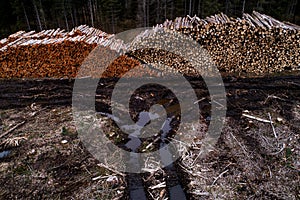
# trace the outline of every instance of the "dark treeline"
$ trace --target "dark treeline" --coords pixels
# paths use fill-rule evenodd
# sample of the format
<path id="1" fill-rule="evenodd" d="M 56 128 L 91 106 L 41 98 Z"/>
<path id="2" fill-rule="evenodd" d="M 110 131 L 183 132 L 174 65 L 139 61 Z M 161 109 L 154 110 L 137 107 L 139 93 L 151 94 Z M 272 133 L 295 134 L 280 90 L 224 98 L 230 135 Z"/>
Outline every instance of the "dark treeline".
<path id="1" fill-rule="evenodd" d="M 214 14 L 221 12 L 233 17 L 241 17 L 243 12 L 251 13 L 254 10 L 265 13 L 283 21 L 289 21 L 298 24 L 300 23 L 299 2 L 295 0 L 198 0 L 0 0 L 0 39 L 19 30 L 34 30 L 39 31 L 45 29 L 58 28 L 58 27 L 69 30 L 76 26 L 83 24 L 87 24 L 95 27 L 110 33 L 114 33 L 138 27 L 146 27 L 161 23 L 167 19 L 173 19 L 176 17 L 189 15 L 192 16 L 196 15 L 202 18 Z"/>

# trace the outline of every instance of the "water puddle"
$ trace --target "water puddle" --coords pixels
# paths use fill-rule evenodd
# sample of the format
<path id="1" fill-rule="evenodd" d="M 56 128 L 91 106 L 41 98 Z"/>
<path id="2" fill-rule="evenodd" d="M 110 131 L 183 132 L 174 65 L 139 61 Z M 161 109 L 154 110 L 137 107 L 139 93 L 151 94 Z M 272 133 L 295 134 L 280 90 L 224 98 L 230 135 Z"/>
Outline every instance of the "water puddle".
<path id="1" fill-rule="evenodd" d="M 162 117 L 158 114 L 144 111 L 139 113 L 139 117 L 137 122 L 133 125 L 124 125 L 120 128 L 132 133 L 128 137 L 130 140 L 124 145 L 133 152 L 137 152 L 137 150 L 142 143 L 141 139 L 139 137 L 144 127 L 150 125 L 152 120 L 158 119 Z M 160 129 L 161 132 L 160 141 L 161 139 L 159 153 L 160 153 L 161 161 L 163 165 L 167 165 L 169 163 L 173 163 L 173 160 L 171 152 L 166 144 L 168 134 L 172 129 L 171 124 L 173 118 L 166 118 L 162 125 Z M 176 173 L 175 165 L 169 164 L 165 170 L 169 173 L 173 174 L 175 178 L 169 186 L 167 184 L 168 192 L 169 190 L 170 199 L 176 199 L 185 200 L 186 198 L 185 194 L 180 183 L 179 178 Z M 143 187 L 143 183 L 141 177 L 137 174 L 129 174 L 128 180 L 129 184 L 129 188 L 130 198 L 134 200 L 137 199 L 146 199 L 145 191 Z M 138 154 L 132 153 L 130 154 L 129 163 L 130 167 L 136 168 L 135 167 L 139 168 L 139 158 Z M 108 117 L 118 122 L 122 120 L 110 114 L 106 113 L 98 113 Z"/>
<path id="2" fill-rule="evenodd" d="M 185 194 L 181 186 L 181 185 L 178 184 L 178 185 L 171 187 L 168 188 L 170 197 L 171 200 L 185 200 L 186 198 Z"/>
<path id="3" fill-rule="evenodd" d="M 4 158 L 10 155 L 11 151 L 9 150 L 4 151 L 0 152 L 0 159 Z"/>
<path id="4" fill-rule="evenodd" d="M 155 113 L 143 111 L 139 113 L 139 117 L 137 122 L 133 125 L 124 125 L 119 128 L 126 130 L 126 131 L 131 132 L 128 137 L 129 141 L 124 145 L 133 152 L 136 152 L 138 148 L 142 143 L 141 139 L 139 137 L 141 134 L 143 128 L 153 120 L 160 118 L 161 116 L 156 113 Z M 161 128 L 162 132 L 163 132 L 161 138 L 162 139 L 166 138 L 168 132 L 172 129 L 170 125 L 172 118 L 167 118 Z M 99 112 L 99 114 L 106 116 L 113 120 L 120 123 L 121 119 L 113 115 L 108 113 Z"/>
<path id="5" fill-rule="evenodd" d="M 163 125 L 161 138 L 160 149 L 159 148 L 161 161 L 163 165 L 168 165 L 166 164 L 171 163 L 165 169 L 168 174 L 173 174 L 174 178 L 173 183 L 170 183 L 175 186 L 168 186 L 169 184 L 167 184 L 168 191 L 169 191 L 169 195 L 171 200 L 185 200 L 186 196 L 182 187 L 180 183 L 179 178 L 177 175 L 175 167 L 172 163 L 174 162 L 171 151 L 170 151 L 166 145 L 167 135 L 172 128 L 171 125 L 172 118 L 167 118 L 164 124 Z"/>

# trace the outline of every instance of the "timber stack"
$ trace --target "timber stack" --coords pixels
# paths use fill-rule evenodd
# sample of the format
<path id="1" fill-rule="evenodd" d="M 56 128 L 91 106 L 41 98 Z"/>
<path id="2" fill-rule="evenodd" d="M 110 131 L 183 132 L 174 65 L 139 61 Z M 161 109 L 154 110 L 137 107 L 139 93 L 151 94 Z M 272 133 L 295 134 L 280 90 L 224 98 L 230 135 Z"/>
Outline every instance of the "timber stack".
<path id="1" fill-rule="evenodd" d="M 173 21 L 168 20 L 164 22 L 163 27 L 180 32 L 192 37 L 204 48 L 207 49 L 213 59 L 221 72 L 261 74 L 268 73 L 280 72 L 286 69 L 295 70 L 300 70 L 300 26 L 286 22 L 281 22 L 269 16 L 254 11 L 251 15 L 245 13 L 242 19 L 238 19 L 230 18 L 223 13 L 202 19 L 196 16 L 192 17 L 188 16 L 183 18 L 177 18 Z"/>
<path id="2" fill-rule="evenodd" d="M 7 38 L 0 40 L 0 78 L 44 78 L 48 77 L 57 78 L 72 78 L 76 77 L 79 68 L 85 59 L 94 48 L 98 45 L 102 46 L 104 49 L 110 46 L 109 50 L 117 50 L 123 46 L 123 42 L 115 39 L 113 44 L 111 39 L 115 35 L 108 34 L 98 29 L 84 25 L 82 25 L 69 32 L 59 29 L 45 30 L 37 33 L 34 31 L 27 32 L 21 31 L 11 35 Z M 117 61 L 118 62 L 123 59 L 125 63 L 130 62 L 135 67 L 133 60 L 124 56 Z M 115 76 L 113 74 L 109 76 Z"/>
<path id="3" fill-rule="evenodd" d="M 172 21 L 167 20 L 163 24 L 155 26 L 153 30 L 165 29 L 185 34 L 191 37 L 199 43 L 203 48 L 207 50 L 218 68 L 221 72 L 236 73 L 258 74 L 275 73 L 285 70 L 299 70 L 300 65 L 300 27 L 296 25 L 286 22 L 281 22 L 269 16 L 254 11 L 252 15 L 248 14 L 244 14 L 242 19 L 238 19 L 230 18 L 222 13 L 217 15 L 201 19 L 196 16 L 179 17 Z M 84 25 L 82 25 L 69 32 L 59 29 L 45 30 L 37 33 L 34 31 L 29 32 L 21 31 L 11 35 L 7 38 L 0 40 L 0 78 L 42 78 L 46 77 L 63 78 L 75 78 L 80 67 L 84 60 L 96 46 L 102 47 L 103 51 L 126 51 L 128 47 L 123 41 L 115 39 L 114 35 L 108 34 L 98 29 Z M 118 77 L 135 67 L 141 67 L 136 58 L 147 63 L 161 62 L 166 65 L 175 70 L 189 75 L 193 74 L 192 65 L 181 57 L 156 49 L 147 49 L 139 51 L 132 51 L 119 57 L 104 75 L 104 77 Z M 97 69 L 92 68 L 86 70 L 86 74 L 98 76 Z M 146 73 L 152 74 L 151 70 Z M 159 68 L 159 65 L 153 67 Z M 137 76 L 142 75 L 137 73 Z"/>

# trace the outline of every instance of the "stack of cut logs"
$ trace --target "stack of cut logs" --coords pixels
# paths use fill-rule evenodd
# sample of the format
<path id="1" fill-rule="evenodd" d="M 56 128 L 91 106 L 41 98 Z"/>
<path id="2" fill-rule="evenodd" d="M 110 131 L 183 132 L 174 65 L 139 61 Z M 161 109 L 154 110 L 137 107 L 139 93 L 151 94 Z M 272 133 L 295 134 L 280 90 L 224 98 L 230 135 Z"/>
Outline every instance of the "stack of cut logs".
<path id="1" fill-rule="evenodd" d="M 218 68 L 221 72 L 238 73 L 247 73 L 260 74 L 280 72 L 286 69 L 296 70 L 299 69 L 300 59 L 300 27 L 296 25 L 286 22 L 281 22 L 269 16 L 254 11 L 252 15 L 244 14 L 243 18 L 232 19 L 221 13 L 204 19 L 189 16 L 182 18 L 177 18 L 173 21 L 168 20 L 163 24 L 153 28 L 154 32 L 162 28 L 186 34 L 196 40 L 203 48 L 207 49 Z M 98 29 L 84 25 L 74 28 L 70 33 L 59 29 L 45 30 L 37 33 L 34 31 L 28 32 L 20 31 L 11 35 L 7 38 L 0 40 L 0 78 L 39 78 L 43 77 L 70 78 L 74 78 L 78 73 L 80 67 L 84 60 L 97 45 L 102 46 L 104 50 L 127 50 L 128 45 L 125 45 L 123 41 L 114 39 L 114 35 L 108 34 Z M 133 58 L 137 58 L 147 63 L 154 63 L 161 59 L 163 64 L 170 66 L 175 66 L 174 70 L 184 73 L 193 74 L 192 65 L 182 58 L 167 52 L 155 49 L 144 50 L 130 52 L 118 58 L 108 69 L 105 73 L 104 77 L 119 77 L 130 69 L 141 65 Z M 85 74 L 100 75 L 95 70 L 91 68 L 89 73 Z M 155 70 L 146 72 L 152 75 Z"/>
<path id="2" fill-rule="evenodd" d="M 0 40 L 0 78 L 42 78 L 46 77 L 63 78 L 72 78 L 76 77 L 79 68 L 84 60 L 97 45 L 106 46 L 111 45 L 111 39 L 114 35 L 108 34 L 100 30 L 83 25 L 73 29 L 70 33 L 59 29 L 53 30 L 45 30 L 37 33 L 34 31 L 29 32 L 21 31 L 11 35 L 7 38 Z M 113 44 L 117 50 L 119 48 L 123 45 L 122 41 L 115 41 Z"/>
<path id="3" fill-rule="evenodd" d="M 166 28 L 180 32 L 190 36 L 201 44 L 203 48 L 207 49 L 218 67 L 220 71 L 242 73 L 251 73 L 258 74 L 280 72 L 286 69 L 290 69 L 295 70 L 300 68 L 300 26 L 295 25 L 287 22 L 281 22 L 271 17 L 254 11 L 252 15 L 248 14 L 244 14 L 242 19 L 239 18 L 235 19 L 227 17 L 223 13 L 202 19 L 188 16 L 184 18 L 177 18 L 173 21 L 168 20 L 162 25 Z"/>

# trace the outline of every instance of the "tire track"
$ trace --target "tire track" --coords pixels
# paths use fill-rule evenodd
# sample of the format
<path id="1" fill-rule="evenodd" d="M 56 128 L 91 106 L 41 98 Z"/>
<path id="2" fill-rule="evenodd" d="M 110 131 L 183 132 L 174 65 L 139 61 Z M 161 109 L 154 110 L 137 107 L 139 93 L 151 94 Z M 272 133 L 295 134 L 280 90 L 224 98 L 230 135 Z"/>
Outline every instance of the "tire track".
<path id="1" fill-rule="evenodd" d="M 296 101 L 300 102 L 300 75 L 296 76 L 267 77 L 259 78 L 242 78 L 224 77 L 224 83 L 227 94 L 228 110 L 226 115 L 236 118 L 240 118 L 243 110 L 255 110 L 261 108 L 265 104 L 277 102 L 281 102 L 288 112 L 284 113 L 290 118 L 293 117 L 290 110 Z M 28 80 L 18 79 L 13 80 L 0 80 L 0 108 L 4 109 L 29 106 L 33 103 L 44 105 L 59 106 L 61 105 L 68 106 L 72 105 L 72 93 L 74 80 L 64 79 L 32 79 Z M 189 180 L 182 180 L 181 170 L 176 163 L 164 168 L 166 184 L 167 196 L 171 199 L 187 199 L 189 198 L 184 189 L 185 185 Z M 130 199 L 145 199 L 149 198 L 142 175 L 138 174 L 127 174 L 128 190 L 128 195 Z M 106 114 L 110 111 L 108 103 L 117 79 L 107 79 L 102 81 L 97 89 L 96 101 L 96 107 L 101 107 Z M 187 78 L 198 95 L 198 98 L 204 98 L 204 100 L 198 102 L 200 110 L 205 117 L 209 117 L 210 103 L 209 94 L 206 88 L 205 83 L 197 78 Z M 165 141 L 169 134 L 161 134 L 158 145 L 161 149 L 165 145 Z M 159 88 L 153 88 L 150 92 L 161 92 Z"/>

